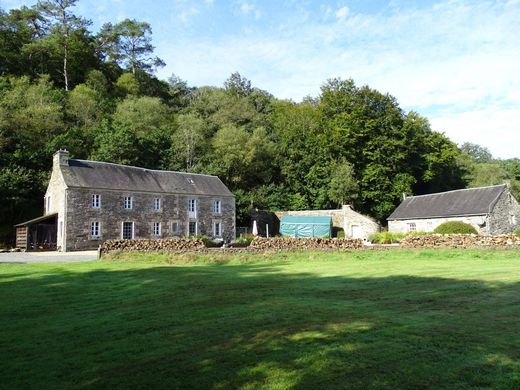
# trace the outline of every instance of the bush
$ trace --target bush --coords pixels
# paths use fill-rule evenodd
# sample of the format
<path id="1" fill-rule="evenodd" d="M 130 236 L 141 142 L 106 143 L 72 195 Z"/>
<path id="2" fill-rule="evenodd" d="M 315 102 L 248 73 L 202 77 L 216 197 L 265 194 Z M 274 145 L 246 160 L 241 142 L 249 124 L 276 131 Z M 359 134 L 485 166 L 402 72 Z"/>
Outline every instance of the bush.
<path id="1" fill-rule="evenodd" d="M 520 237 L 520 228 L 518 228 L 517 230 L 516 228 L 515 234 L 516 236 Z"/>
<path id="2" fill-rule="evenodd" d="M 336 235 L 337 238 L 344 239 L 345 237 L 345 233 L 343 229 L 342 229 L 338 230 L 338 231 Z"/>
<path id="3" fill-rule="evenodd" d="M 466 223 L 458 221 L 449 221 L 451 222 L 446 222 L 440 225 L 434 229 L 434 233 L 443 234 L 477 234 L 476 229 L 472 226 Z"/>
<path id="4" fill-rule="evenodd" d="M 234 247 L 245 247 L 249 246 L 251 242 L 254 238 L 255 236 L 252 234 L 242 234 L 237 238 L 231 242 L 231 246 Z"/>
<path id="5" fill-rule="evenodd" d="M 376 233 L 369 235 L 369 239 L 372 243 L 385 244 L 399 243 L 406 235 L 407 234 L 401 233 L 382 232 L 380 233 Z"/>

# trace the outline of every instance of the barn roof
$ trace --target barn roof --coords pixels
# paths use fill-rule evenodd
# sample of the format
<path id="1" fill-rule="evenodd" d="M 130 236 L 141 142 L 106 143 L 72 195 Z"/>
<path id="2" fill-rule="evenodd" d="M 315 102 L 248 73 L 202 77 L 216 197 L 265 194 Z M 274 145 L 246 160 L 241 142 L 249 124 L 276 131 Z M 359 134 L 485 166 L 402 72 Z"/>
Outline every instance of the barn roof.
<path id="1" fill-rule="evenodd" d="M 228 196 L 234 196 L 217 176 L 170 171 L 163 171 L 103 162 L 73 159 L 68 159 L 68 166 L 61 166 L 65 182 L 68 187 L 73 187 L 129 191 L 199 195 Z"/>
<path id="2" fill-rule="evenodd" d="M 494 207 L 500 195 L 507 189 L 507 185 L 498 185 L 494 186 L 457 190 L 425 195 L 407 197 L 394 211 L 386 220 L 396 220 L 413 219 L 480 215 L 484 215 L 490 213 Z"/>

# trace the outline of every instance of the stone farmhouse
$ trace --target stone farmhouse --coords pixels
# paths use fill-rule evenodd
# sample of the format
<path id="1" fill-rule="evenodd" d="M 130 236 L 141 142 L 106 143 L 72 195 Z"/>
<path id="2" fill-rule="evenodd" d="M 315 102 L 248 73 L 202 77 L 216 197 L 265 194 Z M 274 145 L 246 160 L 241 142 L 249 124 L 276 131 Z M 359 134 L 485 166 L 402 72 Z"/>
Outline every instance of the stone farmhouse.
<path id="1" fill-rule="evenodd" d="M 65 251 L 95 249 L 106 239 L 159 239 L 201 234 L 217 239 L 230 240 L 235 238 L 235 197 L 217 176 L 154 170 L 103 162 L 70 159 L 67 150 L 60 150 L 53 156 L 53 169 L 45 197 L 45 211 L 43 217 L 17 225 L 17 246 L 28 249 L 45 248 Z"/>
<path id="2" fill-rule="evenodd" d="M 460 221 L 470 224 L 481 234 L 503 234 L 510 233 L 520 226 L 520 205 L 509 190 L 506 184 L 494 186 L 457 190 L 425 195 L 406 197 L 403 201 L 387 219 L 389 231 L 403 233 L 415 231 L 431 232 L 439 225 L 448 221 Z"/>

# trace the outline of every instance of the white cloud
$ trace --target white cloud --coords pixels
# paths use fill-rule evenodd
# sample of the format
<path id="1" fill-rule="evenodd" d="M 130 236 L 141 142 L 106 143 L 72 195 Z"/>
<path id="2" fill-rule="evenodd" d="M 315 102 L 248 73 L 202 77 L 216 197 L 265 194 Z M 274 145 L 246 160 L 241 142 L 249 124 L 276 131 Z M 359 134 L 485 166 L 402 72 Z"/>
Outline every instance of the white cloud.
<path id="1" fill-rule="evenodd" d="M 336 11 L 335 15 L 340 22 L 346 21 L 345 20 L 346 18 L 349 12 L 349 11 L 348 7 L 344 6 L 343 6 Z"/>
<path id="2" fill-rule="evenodd" d="M 504 109 L 494 108 L 464 112 L 443 116 L 434 116 L 430 118 L 433 127 L 441 131 L 446 129 L 446 133 L 451 139 L 459 144 L 469 141 L 489 148 L 493 155 L 502 158 L 510 158 L 519 157 L 520 133 L 517 126 L 520 122 L 520 106 L 513 109 Z"/>

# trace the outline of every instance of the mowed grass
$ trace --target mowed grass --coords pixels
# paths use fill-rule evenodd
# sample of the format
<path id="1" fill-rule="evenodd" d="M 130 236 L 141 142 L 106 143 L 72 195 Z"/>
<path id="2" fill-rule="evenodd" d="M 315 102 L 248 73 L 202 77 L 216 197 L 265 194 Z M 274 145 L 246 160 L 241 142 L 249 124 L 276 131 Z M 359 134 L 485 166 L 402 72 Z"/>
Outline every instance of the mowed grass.
<path id="1" fill-rule="evenodd" d="M 293 253 L 226 256 L 218 255 L 195 256 L 138 255 L 123 259 L 67 264 L 0 265 L 0 388 L 24 388 L 149 388 L 286 389 L 293 388 L 326 389 L 338 388 L 411 389 L 520 388 L 520 251 L 460 250 L 396 250 L 340 253 Z"/>

